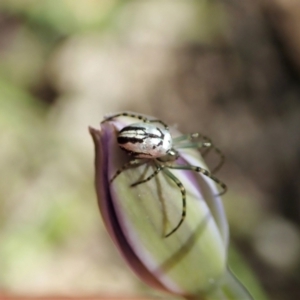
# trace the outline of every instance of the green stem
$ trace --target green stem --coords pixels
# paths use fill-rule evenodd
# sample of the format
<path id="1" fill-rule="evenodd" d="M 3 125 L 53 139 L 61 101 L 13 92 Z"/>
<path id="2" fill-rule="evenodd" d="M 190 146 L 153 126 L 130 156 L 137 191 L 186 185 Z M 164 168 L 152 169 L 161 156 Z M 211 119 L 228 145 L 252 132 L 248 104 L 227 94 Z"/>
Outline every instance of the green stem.
<path id="1" fill-rule="evenodd" d="M 247 290 L 231 272 L 229 269 L 228 270 L 225 277 L 225 282 L 223 286 L 221 287 L 222 291 L 223 292 L 225 297 L 224 299 L 233 300 L 252 300 L 253 298 Z"/>
<path id="2" fill-rule="evenodd" d="M 185 297 L 186 300 L 253 300 L 253 298 L 243 285 L 238 281 L 232 273 L 228 270 L 224 278 L 222 283 L 219 288 L 209 293 L 205 294 L 198 295 Z"/>

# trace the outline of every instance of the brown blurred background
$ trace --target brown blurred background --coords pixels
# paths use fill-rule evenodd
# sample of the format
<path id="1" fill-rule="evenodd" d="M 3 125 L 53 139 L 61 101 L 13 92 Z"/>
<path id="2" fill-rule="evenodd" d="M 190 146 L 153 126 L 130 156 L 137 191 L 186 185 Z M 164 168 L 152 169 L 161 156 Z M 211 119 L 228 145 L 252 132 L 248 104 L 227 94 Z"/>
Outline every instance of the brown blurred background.
<path id="1" fill-rule="evenodd" d="M 159 295 L 145 287 L 128 269 L 113 246 L 102 225 L 93 186 L 93 146 L 87 130 L 88 125 L 96 126 L 106 113 L 127 110 L 153 115 L 179 128 L 183 132 L 199 131 L 210 136 L 226 155 L 227 163 L 218 175 L 230 188 L 224 200 L 231 228 L 232 242 L 253 271 L 257 279 L 273 300 L 300 299 L 300 239 L 299 235 L 300 215 L 300 84 L 300 0 L 221 0 L 185 1 L 59 0 L 0 0 L 0 165 L 2 176 L 0 183 L 0 290 L 7 295 Z M 235 254 L 229 254 L 233 268 L 239 269 L 239 261 Z M 216 158 L 211 155 L 209 162 L 213 164 Z"/>

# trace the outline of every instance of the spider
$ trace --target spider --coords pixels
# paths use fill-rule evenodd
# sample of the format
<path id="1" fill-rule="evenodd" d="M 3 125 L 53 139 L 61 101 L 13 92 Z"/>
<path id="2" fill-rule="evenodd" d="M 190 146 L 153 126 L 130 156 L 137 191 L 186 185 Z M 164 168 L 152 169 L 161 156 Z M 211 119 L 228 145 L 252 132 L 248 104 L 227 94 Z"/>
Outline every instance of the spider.
<path id="1" fill-rule="evenodd" d="M 132 113 L 124 112 L 110 116 L 104 119 L 100 124 L 109 121 L 118 117 L 129 117 L 140 120 L 140 122 L 131 124 L 125 127 L 118 132 L 117 140 L 119 147 L 134 158 L 123 165 L 120 169 L 116 171 L 115 175 L 111 178 L 110 183 L 125 170 L 132 167 L 141 165 L 150 160 L 154 161 L 155 168 L 154 172 L 146 178 L 131 184 L 131 187 L 147 182 L 156 176 L 159 172 L 163 171 L 179 188 L 182 196 L 182 211 L 181 218 L 177 225 L 170 232 L 165 235 L 166 238 L 172 235 L 183 223 L 186 216 L 186 189 L 180 181 L 169 169 L 191 170 L 202 174 L 208 177 L 217 183 L 222 189 L 219 195 L 224 194 L 227 190 L 227 186 L 213 175 L 216 171 L 220 169 L 224 162 L 224 156 L 220 150 L 214 146 L 211 140 L 207 137 L 198 133 L 187 134 L 172 138 L 167 124 L 158 119 L 150 119 L 144 116 Z M 220 157 L 220 161 L 216 167 L 211 172 L 199 166 L 174 164 L 181 154 L 176 150 L 184 148 L 191 148 L 204 149 L 201 155 L 206 155 L 212 148 Z M 202 139 L 201 143 L 194 139 Z M 160 125 L 155 125 L 155 123 Z"/>

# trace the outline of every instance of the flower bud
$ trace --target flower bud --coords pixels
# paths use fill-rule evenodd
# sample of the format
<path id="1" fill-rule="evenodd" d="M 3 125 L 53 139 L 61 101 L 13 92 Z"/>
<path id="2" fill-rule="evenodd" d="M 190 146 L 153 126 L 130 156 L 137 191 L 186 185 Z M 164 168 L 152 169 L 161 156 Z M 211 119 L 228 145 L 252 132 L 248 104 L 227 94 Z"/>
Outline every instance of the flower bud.
<path id="1" fill-rule="evenodd" d="M 227 271 L 228 226 L 223 207 L 216 184 L 208 177 L 193 171 L 169 169 L 165 172 L 161 172 L 151 180 L 133 187 L 130 186 L 139 180 L 146 178 L 155 171 L 156 167 L 152 159 L 146 159 L 143 164 L 124 170 L 111 182 L 109 181 L 125 163 L 133 159 L 118 146 L 117 139 L 118 130 L 136 121 L 124 117 L 101 123 L 101 129 L 89 128 L 94 142 L 96 154 L 95 162 L 96 174 L 96 188 L 100 210 L 106 227 L 113 241 L 131 268 L 144 282 L 153 287 L 178 295 L 188 296 L 205 295 L 217 291 Z M 173 164 L 195 165 L 207 169 L 199 151 L 192 149 L 179 149 L 180 156 Z M 180 227 L 168 237 L 164 237 L 175 228 L 181 218 L 183 207 L 181 190 L 170 176 L 175 176 L 182 184 L 186 191 L 186 216 Z M 173 136 L 179 135 L 171 131 Z"/>

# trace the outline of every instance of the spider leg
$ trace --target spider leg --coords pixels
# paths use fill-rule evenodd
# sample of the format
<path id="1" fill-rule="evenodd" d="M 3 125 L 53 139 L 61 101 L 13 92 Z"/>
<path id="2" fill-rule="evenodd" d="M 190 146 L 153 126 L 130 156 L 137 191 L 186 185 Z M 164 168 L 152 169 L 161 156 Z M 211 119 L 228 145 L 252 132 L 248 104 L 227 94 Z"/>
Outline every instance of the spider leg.
<path id="1" fill-rule="evenodd" d="M 210 144 L 210 146 L 203 154 L 204 157 L 211 149 L 214 150 L 217 155 L 219 155 L 220 159 L 219 163 L 216 165 L 212 171 L 212 173 L 216 173 L 223 165 L 225 161 L 225 157 L 224 155 L 219 148 L 217 148 L 211 140 L 211 139 L 206 136 L 202 135 L 199 135 L 199 137 L 203 139 L 205 142 L 206 143 Z"/>
<path id="2" fill-rule="evenodd" d="M 149 181 L 157 175 L 160 171 L 164 169 L 164 166 L 156 164 L 156 168 L 154 172 L 146 178 L 142 180 L 140 180 L 132 184 L 131 183 L 131 187 L 134 187 L 138 185 L 146 182 Z"/>
<path id="3" fill-rule="evenodd" d="M 176 149 L 191 148 L 199 148 L 197 149 L 205 148 L 205 149 L 202 153 L 201 152 L 202 156 L 206 156 L 210 151 L 210 150 L 214 150 L 219 157 L 220 157 L 220 161 L 219 162 L 212 171 L 212 173 L 216 173 L 223 165 L 225 161 L 225 157 L 221 150 L 215 146 L 211 140 L 211 139 L 204 135 L 202 135 L 198 133 L 193 133 L 191 134 L 183 135 L 175 138 L 173 139 Z M 202 142 L 193 142 L 194 138 L 199 138 L 203 140 Z M 179 143 L 186 140 L 191 141 L 188 143 Z"/>
<path id="4" fill-rule="evenodd" d="M 101 122 L 101 124 L 105 122 L 109 121 L 113 119 L 121 116 L 135 118 L 140 120 L 144 122 L 148 122 L 148 118 L 145 117 L 137 114 L 126 112 L 121 112 L 123 113 L 119 113 L 106 118 Z"/>
<path id="5" fill-rule="evenodd" d="M 169 233 L 165 235 L 165 238 L 169 237 L 171 235 L 180 227 L 184 220 L 186 216 L 186 191 L 183 185 L 179 179 L 166 168 L 164 168 L 163 171 L 170 179 L 174 181 L 174 182 L 178 187 L 179 188 L 182 195 L 182 213 L 181 218 L 179 222 L 176 226 L 176 227 L 172 229 Z M 169 166 L 168 167 L 169 169 Z"/>
<path id="6" fill-rule="evenodd" d="M 156 119 L 150 120 L 146 117 L 138 114 L 127 112 L 121 112 L 123 113 L 119 113 L 106 118 L 101 122 L 101 124 L 111 120 L 113 119 L 121 116 L 134 118 L 142 121 L 145 123 L 159 123 L 165 127 L 165 129 L 168 129 L 168 125 L 166 125 L 163 121 Z"/>
<path id="7" fill-rule="evenodd" d="M 197 172 L 202 174 L 208 177 L 214 181 L 223 189 L 218 195 L 219 196 L 225 194 L 227 190 L 227 186 L 221 181 L 217 178 L 211 173 L 205 169 L 197 166 L 187 165 L 171 165 L 167 167 L 173 169 L 188 170 L 189 170 Z"/>
<path id="8" fill-rule="evenodd" d="M 174 146 L 177 148 L 175 149 L 193 148 L 201 149 L 204 148 L 210 148 L 211 146 L 211 144 L 204 142 L 190 142 L 188 143 L 182 143 L 178 145 Z"/>
<path id="9" fill-rule="evenodd" d="M 214 145 L 210 139 L 208 139 L 207 142 L 210 143 L 209 151 L 210 149 L 214 150 L 217 155 L 219 155 L 220 159 L 219 163 L 216 165 L 212 171 L 212 173 L 216 173 L 223 165 L 225 161 L 225 157 L 221 150 Z M 207 149 L 204 154 L 203 152 L 203 156 L 204 156 L 208 153 Z"/>
<path id="10" fill-rule="evenodd" d="M 133 166 L 137 166 L 144 163 L 144 160 L 138 159 L 134 159 L 124 164 L 121 168 L 117 170 L 113 177 L 110 179 L 110 183 L 112 183 L 118 175 L 119 175 L 125 170 L 132 167 Z"/>
<path id="11" fill-rule="evenodd" d="M 159 123 L 165 127 L 165 129 L 168 129 L 168 125 L 162 121 L 158 119 L 151 119 L 153 120 L 148 120 L 149 123 Z"/>
<path id="12" fill-rule="evenodd" d="M 199 134 L 197 133 L 193 133 L 189 134 L 186 134 L 173 138 L 173 142 L 176 143 L 183 141 L 187 141 L 185 140 L 191 141 L 195 138 L 198 138 L 199 136 Z"/>

